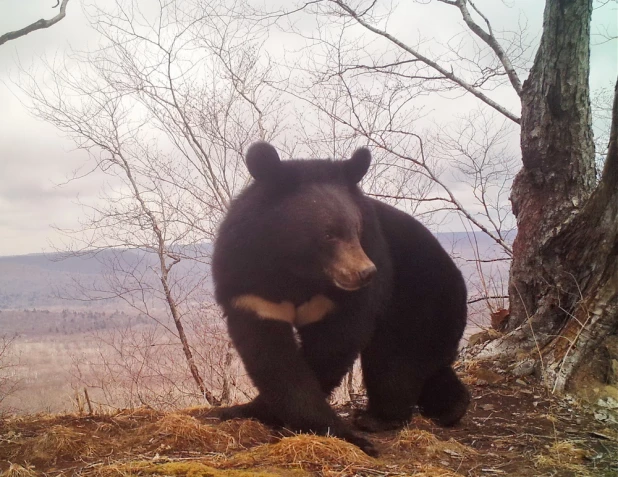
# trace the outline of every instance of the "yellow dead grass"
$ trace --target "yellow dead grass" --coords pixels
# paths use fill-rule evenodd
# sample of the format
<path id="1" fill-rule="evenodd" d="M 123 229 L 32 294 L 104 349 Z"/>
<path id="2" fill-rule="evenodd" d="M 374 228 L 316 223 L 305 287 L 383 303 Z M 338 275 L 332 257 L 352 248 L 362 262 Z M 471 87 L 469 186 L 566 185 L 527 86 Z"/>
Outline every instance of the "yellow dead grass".
<path id="1" fill-rule="evenodd" d="M 108 415 L 111 417 L 118 423 L 134 423 L 148 421 L 156 421 L 166 414 L 146 406 L 145 406 L 133 409 L 124 409 Z"/>
<path id="2" fill-rule="evenodd" d="M 414 477 L 464 477 L 463 475 L 449 470 L 442 467 L 437 466 L 429 464 L 424 466 L 420 467 L 418 471 L 411 474 Z"/>
<path id="3" fill-rule="evenodd" d="M 245 467 L 268 466 L 298 468 L 305 470 L 319 471 L 326 475 L 335 471 L 340 472 L 343 468 L 348 470 L 380 467 L 380 462 L 361 451 L 358 447 L 336 438 L 311 435 L 307 434 L 299 434 L 294 436 L 282 438 L 278 443 L 262 445 L 248 451 L 239 453 L 231 457 L 226 463 L 226 467 Z"/>
<path id="4" fill-rule="evenodd" d="M 428 457 L 434 457 L 447 454 L 452 457 L 465 458 L 470 456 L 476 454 L 475 450 L 460 443 L 452 439 L 445 441 L 440 440 L 433 434 L 423 430 L 407 428 L 400 432 L 398 437 L 393 444 L 398 450 L 413 451 L 418 455 Z"/>
<path id="5" fill-rule="evenodd" d="M 30 440 L 26 444 L 26 450 L 25 454 L 30 456 L 32 462 L 54 463 L 58 459 L 79 459 L 95 453 L 93 448 L 88 442 L 85 434 L 74 429 L 60 425 L 53 425 L 51 428 L 40 435 Z"/>
<path id="6" fill-rule="evenodd" d="M 108 465 L 98 468 L 94 474 L 89 474 L 99 477 L 124 477 L 136 475 L 142 476 L 147 475 L 177 476 L 196 477 L 304 477 L 309 474 L 283 469 L 276 469 L 259 471 L 231 469 L 223 470 L 217 469 L 201 461 L 185 461 L 165 462 L 159 463 L 142 461 Z"/>
<path id="7" fill-rule="evenodd" d="M 0 473 L 0 477 L 36 477 L 37 475 L 35 471 L 30 468 L 21 466 L 21 465 L 12 463 L 6 471 Z"/>
<path id="8" fill-rule="evenodd" d="M 198 420 L 188 415 L 178 414 L 174 413 L 165 415 L 157 422 L 154 424 L 155 430 L 156 440 L 166 444 L 171 448 L 198 449 L 208 452 L 225 452 L 233 448 L 237 447 L 234 437 L 219 427 L 201 424 Z"/>
<path id="9" fill-rule="evenodd" d="M 254 420 L 237 419 L 218 423 L 217 426 L 220 430 L 227 433 L 233 437 L 239 447 L 244 449 L 263 444 L 274 442 L 279 439 L 273 435 L 273 430 L 261 423 Z"/>
<path id="10" fill-rule="evenodd" d="M 22 466 L 14 465 L 4 472 L 0 477 L 30 477 L 38 474 L 34 471 L 80 462 L 85 465 L 80 471 L 81 475 L 114 476 L 145 475 L 225 476 L 242 477 L 254 475 L 259 477 L 320 475 L 338 477 L 386 472 L 400 473 L 403 469 L 397 465 L 397 471 L 385 461 L 368 456 L 357 447 L 340 439 L 306 434 L 300 434 L 284 437 L 258 422 L 251 420 L 233 420 L 225 422 L 207 422 L 186 412 L 164 413 L 145 408 L 92 418 L 83 418 L 76 416 L 60 416 L 37 428 L 34 435 L 20 438 L 6 455 L 13 455 Z M 453 441 L 442 442 L 426 431 L 404 430 L 394 443 L 403 452 L 415 449 L 412 460 L 402 465 L 414 475 L 421 477 L 457 477 L 456 473 L 434 465 L 428 459 L 442 452 L 463 457 L 473 451 Z M 31 469 L 26 464 L 31 462 L 37 467 Z"/>
<path id="11" fill-rule="evenodd" d="M 567 470 L 579 476 L 586 476 L 591 475 L 583 465 L 584 461 L 587 456 L 587 451 L 577 447 L 572 441 L 558 441 L 548 447 L 548 453 L 539 455 L 534 458 L 535 463 L 539 466 L 549 468 Z"/>
<path id="12" fill-rule="evenodd" d="M 234 420 L 221 423 L 206 424 L 186 413 L 172 413 L 164 415 L 155 423 L 147 429 L 147 433 L 151 434 L 156 442 L 168 449 L 189 450 L 224 453 L 235 450 L 244 449 L 276 440 L 269 429 L 259 422 L 250 420 Z"/>

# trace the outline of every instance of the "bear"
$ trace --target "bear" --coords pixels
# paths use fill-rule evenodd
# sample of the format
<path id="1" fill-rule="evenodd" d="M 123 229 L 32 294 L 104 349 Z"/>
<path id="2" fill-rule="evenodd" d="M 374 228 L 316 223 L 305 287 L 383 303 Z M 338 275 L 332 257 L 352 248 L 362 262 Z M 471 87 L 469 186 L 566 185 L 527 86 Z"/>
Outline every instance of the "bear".
<path id="1" fill-rule="evenodd" d="M 369 169 L 372 157 L 368 147 L 357 148 L 348 160 L 296 159 L 281 161 L 275 148 L 266 141 L 252 143 L 244 156 L 252 181 L 231 203 L 217 233 L 212 256 L 212 269 L 215 298 L 226 318 L 228 334 L 259 394 L 250 402 L 218 410 L 220 419 L 253 418 L 272 426 L 284 426 L 296 431 L 336 436 L 354 444 L 370 455 L 378 455 L 373 443 L 358 432 L 399 428 L 409 421 L 416 406 L 423 415 L 444 426 L 454 425 L 465 415 L 471 396 L 452 368 L 467 319 L 467 292 L 463 275 L 432 233 L 412 216 L 364 194 L 359 184 Z M 359 356 L 368 401 L 367 408 L 358 415 L 354 426 L 344 422 L 330 406 L 327 400 Z"/>

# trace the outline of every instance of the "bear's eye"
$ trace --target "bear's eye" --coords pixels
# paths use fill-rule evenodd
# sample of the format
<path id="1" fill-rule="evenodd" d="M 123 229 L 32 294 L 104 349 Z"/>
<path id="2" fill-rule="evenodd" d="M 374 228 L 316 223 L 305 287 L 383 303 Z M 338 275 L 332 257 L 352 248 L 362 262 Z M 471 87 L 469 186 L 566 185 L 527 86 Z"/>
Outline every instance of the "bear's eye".
<path id="1" fill-rule="evenodd" d="M 324 237 L 326 241 L 331 241 L 335 239 L 335 235 L 331 232 L 326 232 L 328 233 L 325 233 Z"/>

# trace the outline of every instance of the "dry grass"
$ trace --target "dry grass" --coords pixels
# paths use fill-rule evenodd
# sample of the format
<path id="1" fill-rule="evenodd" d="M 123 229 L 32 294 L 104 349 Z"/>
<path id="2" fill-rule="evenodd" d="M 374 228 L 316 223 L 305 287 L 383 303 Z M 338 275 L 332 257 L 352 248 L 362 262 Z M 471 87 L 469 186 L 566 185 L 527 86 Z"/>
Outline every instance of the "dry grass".
<path id="1" fill-rule="evenodd" d="M 415 455 L 419 455 L 431 458 L 438 457 L 442 454 L 446 454 L 453 457 L 465 458 L 477 454 L 475 450 L 452 439 L 445 441 L 439 439 L 433 434 L 424 430 L 410 428 L 406 428 L 400 432 L 398 437 L 393 444 L 396 449 L 402 451 L 414 451 Z"/>
<path id="2" fill-rule="evenodd" d="M 8 469 L 0 474 L 0 477 L 36 477 L 37 473 L 30 467 L 24 467 L 18 464 L 11 463 Z"/>
<path id="3" fill-rule="evenodd" d="M 558 441 L 548 447 L 548 453 L 539 455 L 534 458 L 536 464 L 541 467 L 556 469 L 560 469 L 572 472 L 578 476 L 587 476 L 591 475 L 583 464 L 588 455 L 587 451 L 576 446 L 574 442 L 570 441 Z"/>
<path id="4" fill-rule="evenodd" d="M 30 440 L 26 444 L 26 454 L 30 455 L 30 459 L 34 462 L 46 464 L 53 464 L 59 460 L 81 459 L 90 455 L 96 455 L 96 450 L 93 448 L 94 444 L 83 432 L 78 431 L 74 428 L 68 427 L 61 425 L 54 425 L 40 435 Z"/>
<path id="5" fill-rule="evenodd" d="M 235 477 L 314 476 L 341 477 L 372 476 L 456 477 L 478 475 L 500 475 L 553 477 L 570 477 L 594 475 L 617 475 L 618 427 L 596 422 L 593 415 L 567 401 L 562 404 L 550 395 L 543 395 L 543 388 L 504 382 L 478 385 L 472 389 L 475 398 L 462 424 L 451 428 L 442 428 L 417 415 L 406 429 L 368 435 L 380 452 L 380 458 L 369 457 L 353 445 L 338 439 L 271 429 L 253 420 L 234 420 L 222 422 L 208 416 L 208 409 L 188 409 L 171 413 L 160 412 L 147 408 L 84 416 L 74 414 L 25 416 L 0 419 L 0 477 L 29 477 L 35 475 L 127 476 L 143 475 Z M 351 414 L 353 407 L 340 409 Z"/>
<path id="6" fill-rule="evenodd" d="M 252 420 L 244 420 L 236 419 L 216 424 L 218 428 L 234 438 L 237 446 L 242 449 L 247 449 L 262 444 L 275 442 L 279 439 L 273 435 L 273 431 L 258 421 Z"/>
<path id="7" fill-rule="evenodd" d="M 165 415 L 165 413 L 154 409 L 148 406 L 144 406 L 136 408 L 130 409 L 125 409 L 108 414 L 118 421 L 127 421 L 134 422 L 137 420 L 149 420 L 153 421 L 159 419 Z"/>
<path id="8" fill-rule="evenodd" d="M 463 477 L 463 475 L 459 473 L 445 469 L 445 468 L 429 464 L 430 465 L 425 465 L 418 469 L 418 471 L 411 474 L 415 477 Z"/>
<path id="9" fill-rule="evenodd" d="M 239 453 L 228 460 L 226 466 L 237 467 L 274 466 L 279 467 L 296 468 L 311 471 L 318 471 L 325 475 L 335 474 L 340 475 L 342 470 L 349 472 L 370 468 L 381 467 L 380 462 L 364 453 L 357 447 L 347 442 L 331 437 L 318 436 L 307 434 L 301 434 L 290 437 L 286 437 L 274 444 L 262 445 L 248 451 Z"/>
<path id="10" fill-rule="evenodd" d="M 304 472 L 298 472 L 281 469 L 264 470 L 264 471 L 230 469 L 224 470 L 218 469 L 199 461 L 176 461 L 159 463 L 142 461 L 108 465 L 98 468 L 92 475 L 99 477 L 124 477 L 132 475 L 152 475 L 173 476 L 202 477 L 304 477 L 308 475 Z"/>
<path id="11" fill-rule="evenodd" d="M 464 383 L 471 386 L 481 386 L 497 384 L 505 380 L 505 376 L 490 369 L 482 365 L 482 363 L 476 360 L 470 359 L 462 363 L 462 368 L 463 374 L 461 378 Z"/>
<path id="12" fill-rule="evenodd" d="M 164 416 L 154 424 L 153 434 L 156 435 L 155 440 L 161 444 L 167 446 L 172 449 L 199 450 L 206 452 L 225 452 L 238 447 L 234 437 L 220 427 L 201 424 L 197 419 L 185 414 L 172 413 Z"/>

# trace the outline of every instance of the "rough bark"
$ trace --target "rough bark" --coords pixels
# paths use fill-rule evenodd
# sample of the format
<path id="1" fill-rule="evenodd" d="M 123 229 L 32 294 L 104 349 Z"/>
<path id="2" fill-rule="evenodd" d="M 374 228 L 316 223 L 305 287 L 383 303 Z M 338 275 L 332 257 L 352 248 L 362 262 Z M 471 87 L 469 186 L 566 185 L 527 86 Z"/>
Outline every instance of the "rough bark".
<path id="1" fill-rule="evenodd" d="M 610 149 L 600 183 L 580 213 L 549 244 L 550 250 L 565 250 L 561 259 L 566 265 L 554 261 L 558 278 L 565 274 L 558 267 L 563 266 L 573 281 L 577 279 L 577 290 L 571 290 L 572 294 L 564 298 L 571 299 L 564 310 L 566 316 L 558 337 L 553 338 L 545 348 L 545 363 L 554 381 L 554 390 L 564 390 L 568 386 L 569 380 L 580 365 L 587 361 L 587 355 L 597 349 L 604 341 L 618 331 L 618 147 L 617 143 L 618 119 L 618 82 L 614 102 Z"/>
<path id="2" fill-rule="evenodd" d="M 558 307 L 557 295 L 551 291 L 559 284 L 546 278 L 555 274 L 557 264 L 547 262 L 546 254 L 560 256 L 560 250 L 540 253 L 550 241 L 562 232 L 563 227 L 577 215 L 594 188 L 595 177 L 594 146 L 591 125 L 591 112 L 588 87 L 590 22 L 593 0 L 549 0 L 545 10 L 544 31 L 533 67 L 523 86 L 521 141 L 523 167 L 514 180 L 511 198 L 514 213 L 517 219 L 518 233 L 513 245 L 514 256 L 510 282 L 511 316 L 509 327 L 521 325 L 529 315 L 542 314 L 547 317 L 542 320 L 549 329 L 555 329 L 555 320 L 561 321 L 565 317 L 548 311 Z M 573 289 L 574 282 L 568 288 Z"/>
<path id="3" fill-rule="evenodd" d="M 513 261 L 509 285 L 511 309 L 507 329 L 512 332 L 503 340 L 494 344 L 487 353 L 533 350 L 555 391 L 563 391 L 568 387 L 569 379 L 588 353 L 618 328 L 618 211 L 616 134 L 618 108 L 615 103 L 610 148 L 601 182 L 596 183 L 588 76 L 589 67 L 591 0 L 548 0 L 545 11 L 543 37 L 529 77 L 523 85 L 521 143 L 523 167 L 514 181 L 511 197 L 514 212 L 517 218 L 518 233 L 513 246 Z"/>

